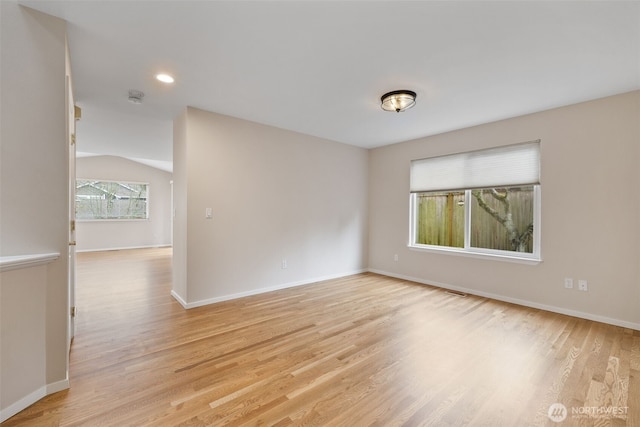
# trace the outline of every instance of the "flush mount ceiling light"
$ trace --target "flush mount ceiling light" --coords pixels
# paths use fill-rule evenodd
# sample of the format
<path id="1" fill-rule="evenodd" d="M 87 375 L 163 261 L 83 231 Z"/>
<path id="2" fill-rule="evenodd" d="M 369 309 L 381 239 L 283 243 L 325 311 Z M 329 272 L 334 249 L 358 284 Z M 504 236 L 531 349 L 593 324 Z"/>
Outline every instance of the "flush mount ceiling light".
<path id="1" fill-rule="evenodd" d="M 416 101 L 416 93 L 412 91 L 408 90 L 397 90 L 384 94 L 381 98 L 381 106 L 383 110 L 387 111 L 391 111 L 400 112 L 410 108 L 414 106 Z"/>
<path id="2" fill-rule="evenodd" d="M 144 94 L 142 91 L 130 89 L 128 93 L 128 101 L 134 104 L 141 104 L 144 96 Z"/>
<path id="3" fill-rule="evenodd" d="M 172 83 L 174 82 L 174 78 L 170 75 L 165 73 L 161 73 L 156 75 L 156 79 L 164 83 Z"/>

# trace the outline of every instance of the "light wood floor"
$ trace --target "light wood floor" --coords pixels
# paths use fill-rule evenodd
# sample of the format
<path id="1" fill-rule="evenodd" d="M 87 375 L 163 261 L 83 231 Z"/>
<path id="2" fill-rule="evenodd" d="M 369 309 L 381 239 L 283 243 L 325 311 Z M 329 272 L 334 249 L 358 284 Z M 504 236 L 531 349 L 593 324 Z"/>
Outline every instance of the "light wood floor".
<path id="1" fill-rule="evenodd" d="M 6 421 L 2 426 L 219 426 L 223 425 L 316 426 L 525 426 L 554 425 L 640 426 L 640 332 L 476 297 L 455 297 L 440 289 L 372 274 L 363 274 L 226 302 L 185 311 L 171 296 L 170 249 L 81 253 L 78 258 L 77 332 L 71 355 L 71 389 L 50 396 Z M 566 421 L 556 424 L 546 415 L 552 403 L 562 403 L 568 410 Z"/>

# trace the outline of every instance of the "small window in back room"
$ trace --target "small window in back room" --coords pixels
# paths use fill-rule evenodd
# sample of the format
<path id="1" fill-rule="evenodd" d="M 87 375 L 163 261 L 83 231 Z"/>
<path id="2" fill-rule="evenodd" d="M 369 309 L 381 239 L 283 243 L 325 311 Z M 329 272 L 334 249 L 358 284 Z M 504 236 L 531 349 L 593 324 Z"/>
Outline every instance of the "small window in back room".
<path id="1" fill-rule="evenodd" d="M 114 181 L 79 179 L 76 183 L 76 219 L 81 220 L 135 220 L 148 219 L 148 205 L 149 183 L 138 183 Z"/>

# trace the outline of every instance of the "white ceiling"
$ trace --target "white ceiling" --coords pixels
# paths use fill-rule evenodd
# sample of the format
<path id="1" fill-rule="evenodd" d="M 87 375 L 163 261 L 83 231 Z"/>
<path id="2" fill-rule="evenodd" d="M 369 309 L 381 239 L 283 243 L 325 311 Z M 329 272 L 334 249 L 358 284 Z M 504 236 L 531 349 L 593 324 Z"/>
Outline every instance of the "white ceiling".
<path id="1" fill-rule="evenodd" d="M 22 4 L 67 20 L 76 102 L 84 111 L 78 129 L 79 151 L 169 162 L 172 156 L 172 121 L 187 105 L 362 147 L 375 147 L 633 90 L 640 88 L 640 2 L 464 1 L 186 1 L 22 0 Z M 399 88 L 418 92 L 415 108 L 399 114 L 381 111 L 379 97 L 384 93 Z M 128 89 L 142 90 L 146 95 L 141 106 L 127 102 Z M 168 86 L 153 79 L 161 71 L 174 75 L 177 82 Z"/>

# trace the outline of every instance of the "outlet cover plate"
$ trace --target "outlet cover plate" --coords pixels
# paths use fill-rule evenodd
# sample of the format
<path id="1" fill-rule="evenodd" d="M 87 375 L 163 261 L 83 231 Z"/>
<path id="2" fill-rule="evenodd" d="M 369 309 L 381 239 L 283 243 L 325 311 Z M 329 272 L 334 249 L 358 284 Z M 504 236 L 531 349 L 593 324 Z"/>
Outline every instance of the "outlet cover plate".
<path id="1" fill-rule="evenodd" d="M 578 280 L 578 290 L 583 291 L 588 291 L 588 284 L 587 280 L 583 280 L 582 279 Z"/>

